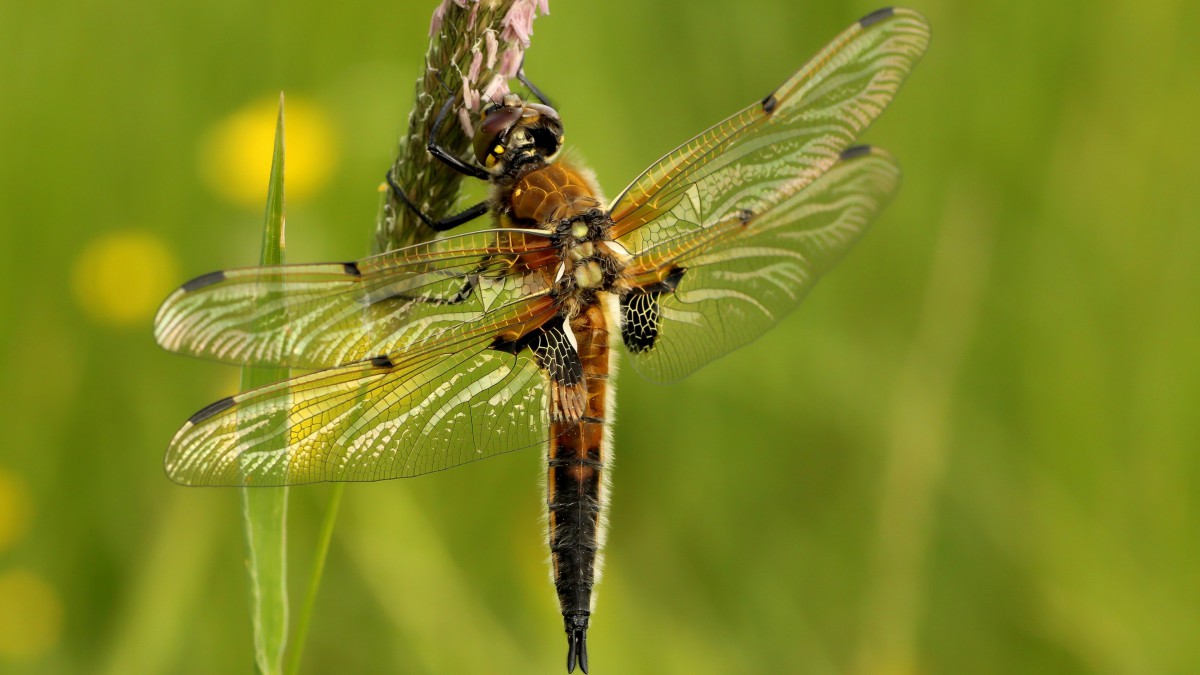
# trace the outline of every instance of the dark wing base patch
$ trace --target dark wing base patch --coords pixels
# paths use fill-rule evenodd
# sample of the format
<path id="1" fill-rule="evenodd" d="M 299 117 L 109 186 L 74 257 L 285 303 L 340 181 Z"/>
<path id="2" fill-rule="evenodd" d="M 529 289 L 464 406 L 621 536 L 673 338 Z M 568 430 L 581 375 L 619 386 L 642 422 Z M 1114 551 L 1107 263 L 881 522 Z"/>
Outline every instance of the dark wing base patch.
<path id="1" fill-rule="evenodd" d="M 495 350 L 516 355 L 527 348 L 533 353 L 540 368 L 545 371 L 553 382 L 566 386 L 576 385 L 583 381 L 583 372 L 582 363 L 576 348 L 566 331 L 563 318 L 557 316 L 538 328 L 515 340 L 496 339 L 490 347 Z"/>
<path id="2" fill-rule="evenodd" d="M 621 298 L 621 333 L 624 344 L 631 353 L 640 353 L 648 351 L 654 346 L 658 333 L 659 312 L 658 293 L 635 291 Z"/>
<path id="3" fill-rule="evenodd" d="M 674 267 L 664 280 L 651 285 L 635 288 L 621 298 L 621 331 L 624 344 L 631 353 L 642 353 L 650 351 L 654 346 L 658 336 L 661 319 L 661 308 L 658 300 L 662 293 L 673 293 L 686 270 L 682 267 Z"/>

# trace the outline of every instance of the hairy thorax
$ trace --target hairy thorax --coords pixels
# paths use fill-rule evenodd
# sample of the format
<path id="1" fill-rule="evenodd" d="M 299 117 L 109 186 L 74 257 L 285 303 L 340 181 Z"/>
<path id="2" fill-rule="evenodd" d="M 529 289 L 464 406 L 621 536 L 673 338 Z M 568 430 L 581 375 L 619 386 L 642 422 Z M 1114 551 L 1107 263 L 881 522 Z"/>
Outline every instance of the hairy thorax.
<path id="1" fill-rule="evenodd" d="M 515 226 L 522 227 L 541 227 L 603 206 L 598 190 L 590 173 L 556 162 L 524 173 L 512 183 L 508 202 L 511 208 L 509 215 Z"/>
<path id="2" fill-rule="evenodd" d="M 590 172 L 560 163 L 555 163 L 528 170 L 507 181 L 498 181 L 495 197 L 501 226 L 540 229 L 555 233 L 556 263 L 542 268 L 563 316 L 570 320 L 598 302 L 597 292 L 623 293 L 629 287 L 624 272 L 630 256 L 627 251 L 611 239 L 610 230 L 612 222 L 603 208 L 603 202 Z"/>

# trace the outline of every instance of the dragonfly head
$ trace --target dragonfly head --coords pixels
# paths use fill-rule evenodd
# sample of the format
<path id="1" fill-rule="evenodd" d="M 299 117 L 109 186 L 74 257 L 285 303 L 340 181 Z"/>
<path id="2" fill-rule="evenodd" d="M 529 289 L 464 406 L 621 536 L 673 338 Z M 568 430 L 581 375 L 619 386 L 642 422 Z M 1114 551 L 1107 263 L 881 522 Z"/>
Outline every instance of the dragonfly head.
<path id="1" fill-rule="evenodd" d="M 475 157 L 479 164 L 495 175 L 502 175 L 509 168 L 540 159 L 544 163 L 552 163 L 557 157 L 563 145 L 563 128 L 559 114 L 552 108 L 543 104 L 523 102 L 516 94 L 507 94 L 501 102 L 490 105 L 483 110 L 483 116 L 473 140 Z"/>

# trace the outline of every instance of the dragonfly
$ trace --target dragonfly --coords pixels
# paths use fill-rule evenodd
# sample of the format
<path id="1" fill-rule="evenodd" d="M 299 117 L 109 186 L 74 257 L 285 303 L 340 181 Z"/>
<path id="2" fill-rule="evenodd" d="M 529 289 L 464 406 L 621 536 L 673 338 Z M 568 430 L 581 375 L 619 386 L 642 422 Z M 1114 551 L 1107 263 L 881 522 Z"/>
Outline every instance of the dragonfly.
<path id="1" fill-rule="evenodd" d="M 189 417 L 170 442 L 164 466 L 170 480 L 189 486 L 280 486 L 332 481 L 373 481 L 422 475 L 524 449 L 541 448 L 546 456 L 549 550 L 568 643 L 567 670 L 588 669 L 587 637 L 606 526 L 618 342 L 635 369 L 653 381 L 674 381 L 760 336 L 796 307 L 819 279 L 855 244 L 898 188 L 899 168 L 886 151 L 854 142 L 889 103 L 928 45 L 929 27 L 920 13 L 896 7 L 870 13 L 847 28 L 779 88 L 661 157 L 607 204 L 589 171 L 558 159 L 563 146 L 563 120 L 538 89 L 521 76 L 537 103 L 509 93 L 482 111 L 469 158 L 453 155 L 430 137 L 430 152 L 456 170 L 491 183 L 491 198 L 455 216 L 435 220 L 420 211 L 389 175 L 390 188 L 435 230 L 445 231 L 489 213 L 495 227 L 438 239 L 351 262 L 256 267 L 213 272 L 188 281 L 167 298 L 155 318 L 155 339 L 168 350 L 240 365 L 267 365 L 313 371 L 216 401 Z"/>

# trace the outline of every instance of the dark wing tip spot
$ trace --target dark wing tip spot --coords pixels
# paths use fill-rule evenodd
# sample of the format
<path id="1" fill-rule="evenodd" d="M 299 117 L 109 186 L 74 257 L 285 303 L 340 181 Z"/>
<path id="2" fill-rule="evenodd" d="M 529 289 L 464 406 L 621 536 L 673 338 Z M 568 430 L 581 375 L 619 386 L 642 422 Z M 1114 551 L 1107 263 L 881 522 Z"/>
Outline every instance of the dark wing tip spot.
<path id="1" fill-rule="evenodd" d="M 186 292 L 192 292 L 200 289 L 223 281 L 227 277 L 223 271 L 216 271 L 199 276 L 183 284 L 182 289 Z"/>
<path id="2" fill-rule="evenodd" d="M 774 92 L 762 100 L 762 107 L 765 113 L 770 114 L 774 111 L 777 105 L 777 100 L 774 95 Z"/>
<path id="3" fill-rule="evenodd" d="M 394 364 L 387 355 L 379 355 L 381 356 L 372 357 L 370 361 L 373 367 L 385 369 L 389 369 L 394 367 Z"/>
<path id="4" fill-rule="evenodd" d="M 879 22 L 894 15 L 895 10 L 891 7 L 887 7 L 875 11 L 861 18 L 858 22 L 862 28 L 867 28 L 874 24 Z"/>
<path id="5" fill-rule="evenodd" d="M 219 400 L 205 407 L 191 416 L 188 420 L 189 424 L 196 425 L 232 407 L 235 403 L 235 398 L 230 396 Z"/>
<path id="6" fill-rule="evenodd" d="M 348 262 L 343 264 L 344 273 L 350 276 L 361 277 L 361 272 L 356 262 Z"/>
<path id="7" fill-rule="evenodd" d="M 859 145 L 848 148 L 841 153 L 840 158 L 843 161 L 851 160 L 865 155 L 869 155 L 872 150 L 872 146 L 868 145 Z"/>

